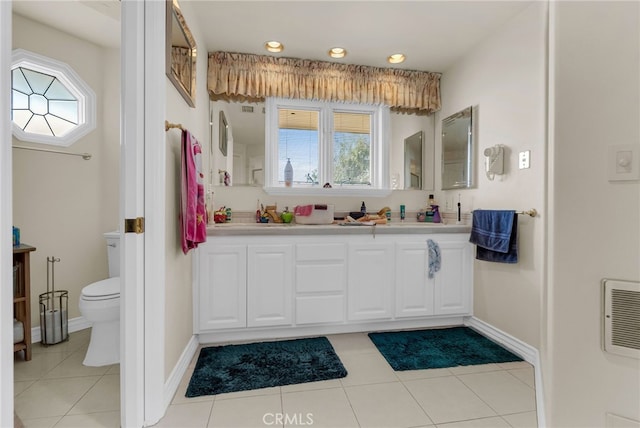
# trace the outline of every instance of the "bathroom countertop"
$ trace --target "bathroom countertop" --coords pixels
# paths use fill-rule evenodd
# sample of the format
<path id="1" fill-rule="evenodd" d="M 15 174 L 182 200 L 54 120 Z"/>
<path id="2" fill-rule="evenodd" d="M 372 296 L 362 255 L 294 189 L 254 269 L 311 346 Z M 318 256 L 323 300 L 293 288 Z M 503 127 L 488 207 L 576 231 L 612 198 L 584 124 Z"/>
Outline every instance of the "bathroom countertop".
<path id="1" fill-rule="evenodd" d="M 471 232 L 471 226 L 463 224 L 422 223 L 414 222 L 394 223 L 373 226 L 363 225 L 342 225 L 338 224 L 318 225 L 303 225 L 292 223 L 288 224 L 280 223 L 269 223 L 265 224 L 255 223 L 221 223 L 207 226 L 207 236 L 277 235 L 325 235 L 329 234 L 344 235 L 356 235 L 371 234 L 375 227 L 375 234 L 413 234 L 422 233 L 426 234 L 443 233 L 467 233 Z"/>

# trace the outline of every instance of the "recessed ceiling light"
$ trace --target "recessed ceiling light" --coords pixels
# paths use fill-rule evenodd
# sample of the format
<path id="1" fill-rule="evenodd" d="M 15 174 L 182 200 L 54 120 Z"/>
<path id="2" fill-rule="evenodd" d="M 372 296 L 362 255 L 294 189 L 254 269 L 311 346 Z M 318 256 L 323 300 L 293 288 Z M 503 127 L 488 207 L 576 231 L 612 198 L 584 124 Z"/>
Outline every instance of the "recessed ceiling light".
<path id="1" fill-rule="evenodd" d="M 392 64 L 396 64 L 404 62 L 406 58 L 404 54 L 400 53 L 390 55 L 387 59 L 387 61 Z"/>
<path id="2" fill-rule="evenodd" d="M 337 47 L 333 47 L 335 48 L 331 48 L 328 52 L 328 55 L 333 58 L 341 58 L 345 57 L 347 52 L 345 48 Z"/>
<path id="3" fill-rule="evenodd" d="M 270 52 L 274 52 L 275 53 L 283 51 L 284 47 L 285 46 L 281 43 L 277 41 L 269 41 L 265 43 L 265 49 Z"/>

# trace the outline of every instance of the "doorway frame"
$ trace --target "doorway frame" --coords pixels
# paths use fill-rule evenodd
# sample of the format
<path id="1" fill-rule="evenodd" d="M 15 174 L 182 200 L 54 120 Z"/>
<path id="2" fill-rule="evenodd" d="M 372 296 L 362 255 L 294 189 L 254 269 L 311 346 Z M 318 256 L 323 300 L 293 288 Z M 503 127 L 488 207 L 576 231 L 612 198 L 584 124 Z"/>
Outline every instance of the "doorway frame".
<path id="1" fill-rule="evenodd" d="M 164 414 L 163 395 L 164 377 L 164 296 L 165 272 L 152 267 L 164 265 L 165 244 L 164 215 L 166 195 L 163 185 L 165 173 L 165 150 L 152 150 L 145 152 L 146 141 L 164 141 L 163 124 L 166 96 L 156 88 L 166 88 L 164 73 L 164 2 L 124 0 L 122 4 L 121 39 L 121 79 L 121 131 L 120 224 L 124 225 L 124 218 L 143 216 L 146 211 L 155 215 L 147 220 L 146 232 L 140 235 L 121 233 L 122 244 L 121 265 L 123 271 L 121 317 L 121 426 L 140 427 L 156 423 Z M 12 280 L 9 272 L 12 249 L 9 238 L 9 227 L 12 223 L 12 166 L 10 100 L 10 92 L 4 90 L 0 99 L 0 135 L 8 143 L 0 145 L 0 278 L 3 284 Z M 0 426 L 13 426 L 14 408 L 12 324 L 12 304 L 11 287 L 1 287 L 0 295 Z M 0 1 L 0 80 L 9 88 L 12 45 L 12 1 Z M 154 293 L 146 293 L 145 284 L 148 280 L 154 284 Z M 145 93 L 155 95 L 145 98 Z"/>
<path id="2" fill-rule="evenodd" d="M 10 91 L 0 91 L 0 111 L 4 113 L 0 114 L 0 139 L 3 143 L 0 147 L 0 283 L 4 285 L 12 282 L 12 239 L 9 235 L 9 230 L 13 223 L 12 214 L 13 209 L 12 200 L 12 161 L 10 108 L 11 98 Z M 0 291 L 0 426 L 13 426 L 14 420 L 14 401 L 13 348 L 13 331 L 12 327 L 13 311 L 13 287 L 2 286 Z M 12 39 L 12 5 L 10 1 L 0 1 L 0 84 L 9 89 L 11 82 L 10 78 Z"/>

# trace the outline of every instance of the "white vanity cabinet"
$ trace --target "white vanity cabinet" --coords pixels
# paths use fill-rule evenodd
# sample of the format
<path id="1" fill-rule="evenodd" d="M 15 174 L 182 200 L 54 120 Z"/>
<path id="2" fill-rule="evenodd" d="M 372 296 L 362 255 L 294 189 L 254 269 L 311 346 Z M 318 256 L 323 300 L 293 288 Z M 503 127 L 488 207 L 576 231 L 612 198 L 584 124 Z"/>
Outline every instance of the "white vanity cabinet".
<path id="1" fill-rule="evenodd" d="M 468 240 L 449 236 L 430 236 L 440 246 L 441 260 L 441 269 L 434 273 L 433 278 L 428 278 L 428 249 L 426 240 L 430 237 L 426 236 L 421 241 L 401 242 L 396 243 L 396 270 L 395 281 L 396 287 L 395 316 L 399 318 L 422 316 L 470 314 L 472 302 L 472 247 Z"/>
<path id="2" fill-rule="evenodd" d="M 194 291 L 194 306 L 196 310 L 195 327 L 196 331 L 204 331 L 217 329 L 247 327 L 246 311 L 247 275 L 247 252 L 246 245 L 217 245 L 213 243 L 206 243 L 199 246 L 197 252 L 197 287 Z"/>
<path id="3" fill-rule="evenodd" d="M 396 244 L 395 261 L 396 265 L 395 278 L 395 316 L 401 318 L 423 316 L 429 316 L 434 314 L 434 281 L 428 278 L 428 251 L 425 240 L 417 242 L 400 242 Z"/>
<path id="4" fill-rule="evenodd" d="M 472 246 L 468 241 L 468 233 L 378 233 L 341 234 L 344 228 L 338 228 L 332 233 L 319 233 L 263 236 L 246 233 L 235 236 L 212 236 L 197 248 L 194 284 L 194 331 L 209 341 L 228 339 L 246 339 L 334 333 L 461 324 L 464 317 L 472 314 Z M 438 243 L 441 253 L 441 267 L 432 278 L 428 277 L 428 238 Z"/>
<path id="5" fill-rule="evenodd" d="M 353 321 L 383 319 L 390 319 L 393 315 L 394 269 L 394 243 L 371 239 L 367 242 L 353 243 L 349 244 L 348 265 L 348 318 Z"/>
<path id="6" fill-rule="evenodd" d="M 434 315 L 468 314 L 472 313 L 472 268 L 473 264 L 472 255 L 472 245 L 466 240 L 445 240 L 441 239 L 436 241 L 440 247 L 441 255 L 441 267 L 432 280 L 434 289 Z"/>
<path id="7" fill-rule="evenodd" d="M 247 268 L 247 327 L 254 327 L 291 325 L 293 320 L 292 313 L 293 267 L 293 244 L 250 244 L 247 248 L 248 261 Z"/>

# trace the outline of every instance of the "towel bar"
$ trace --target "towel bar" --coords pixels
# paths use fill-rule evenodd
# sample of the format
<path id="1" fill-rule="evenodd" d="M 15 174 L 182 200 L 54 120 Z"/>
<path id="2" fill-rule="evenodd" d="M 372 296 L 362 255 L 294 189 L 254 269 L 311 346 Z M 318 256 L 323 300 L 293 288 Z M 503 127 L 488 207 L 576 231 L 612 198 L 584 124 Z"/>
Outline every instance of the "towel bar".
<path id="1" fill-rule="evenodd" d="M 534 208 L 532 208 L 532 209 L 524 211 L 517 211 L 514 213 L 521 215 L 527 215 L 531 217 L 536 217 L 538 213 L 536 209 Z M 473 213 L 473 211 L 470 212 Z"/>

